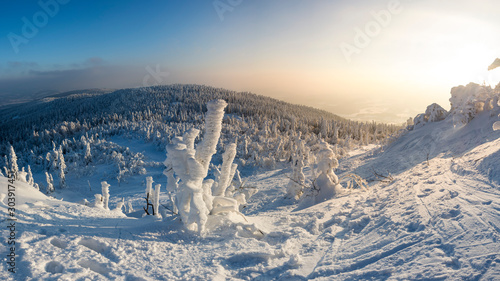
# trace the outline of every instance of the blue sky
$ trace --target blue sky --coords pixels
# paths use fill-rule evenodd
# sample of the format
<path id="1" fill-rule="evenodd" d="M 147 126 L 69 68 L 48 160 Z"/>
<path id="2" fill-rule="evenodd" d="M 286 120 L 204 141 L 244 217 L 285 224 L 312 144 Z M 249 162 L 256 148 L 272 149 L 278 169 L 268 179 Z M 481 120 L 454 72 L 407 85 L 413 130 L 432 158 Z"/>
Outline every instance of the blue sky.
<path id="1" fill-rule="evenodd" d="M 182 0 L 111 1 L 41 0 L 51 8 L 47 12 L 38 1 L 2 1 L 4 9 L 0 10 L 0 97 L 22 96 L 48 90 L 63 91 L 99 87 L 114 88 L 135 87 L 154 84 L 187 83 L 203 84 L 240 91 L 250 91 L 292 102 L 318 107 L 353 119 L 398 122 L 425 110 L 426 105 L 436 102 L 447 108 L 450 87 L 471 82 L 499 83 L 500 73 L 484 71 L 500 52 L 500 30 L 499 4 L 492 0 L 471 1 L 389 0 L 358 1 L 282 0 L 222 0 L 218 1 Z M 38 29 L 24 37 L 25 20 Z M 356 45 L 360 30 L 369 41 Z M 213 3 L 228 9 L 218 13 Z M 23 43 L 12 43 L 13 38 L 22 38 Z M 356 52 L 346 53 L 345 46 L 349 47 Z"/>

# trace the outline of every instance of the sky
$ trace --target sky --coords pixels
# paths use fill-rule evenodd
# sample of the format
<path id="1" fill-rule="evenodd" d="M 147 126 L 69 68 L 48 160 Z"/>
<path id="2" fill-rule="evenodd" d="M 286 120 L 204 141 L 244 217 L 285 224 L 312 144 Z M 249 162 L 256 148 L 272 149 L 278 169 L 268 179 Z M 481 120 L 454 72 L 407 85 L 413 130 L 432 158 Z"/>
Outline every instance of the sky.
<path id="1" fill-rule="evenodd" d="M 114 1 L 49 0 L 33 1 L 0 0 L 4 8 L 0 12 L 0 99 L 19 98 L 52 91 L 65 91 L 93 88 L 125 88 L 177 83 L 203 84 L 238 91 L 248 91 L 290 102 L 316 107 L 354 120 L 399 123 L 424 111 L 427 105 L 436 102 L 449 110 L 450 88 L 472 82 L 495 86 L 500 80 L 500 69 L 487 71 L 488 66 L 500 55 L 500 4 L 493 0 L 362 0 L 331 1 L 311 0 L 172 0 Z"/>

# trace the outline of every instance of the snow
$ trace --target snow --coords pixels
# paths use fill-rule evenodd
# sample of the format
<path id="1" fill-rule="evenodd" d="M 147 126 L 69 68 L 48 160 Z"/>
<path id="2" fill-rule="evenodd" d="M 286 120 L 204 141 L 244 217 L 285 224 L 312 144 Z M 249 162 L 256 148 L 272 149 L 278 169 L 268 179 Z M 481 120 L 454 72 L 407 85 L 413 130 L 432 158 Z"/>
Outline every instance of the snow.
<path id="1" fill-rule="evenodd" d="M 236 209 L 230 212 L 223 210 L 238 205 L 230 198 L 217 196 L 213 203 L 224 216 L 212 215 L 207 217 L 203 235 L 188 231 L 178 217 L 164 207 L 172 202 L 163 188 L 157 197 L 159 185 L 155 185 L 155 199 L 159 200 L 161 217 L 151 216 L 143 217 L 144 193 L 149 176 L 157 183 L 165 183 L 166 178 L 162 173 L 163 167 L 153 164 L 164 159 L 164 152 L 154 149 L 154 144 L 114 137 L 113 141 L 143 154 L 147 164 L 147 174 L 130 176 L 121 182 L 110 180 L 109 210 L 79 203 L 83 198 L 91 199 L 94 194 L 86 185 L 97 187 L 102 180 L 99 173 L 78 179 L 67 177 L 67 189 L 50 194 L 60 199 L 49 197 L 24 182 L 16 181 L 16 236 L 17 274 L 8 273 L 6 263 L 8 230 L 4 226 L 8 217 L 7 179 L 0 176 L 0 210 L 2 225 L 0 254 L 3 258 L 0 280 L 313 280 L 495 280 L 500 276 L 500 138 L 500 131 L 493 131 L 499 111 L 480 112 L 467 124 L 454 126 L 453 118 L 428 123 L 404 134 L 389 145 L 363 147 L 349 152 L 349 157 L 341 159 L 335 173 L 339 179 L 350 173 L 355 173 L 370 182 L 367 190 L 354 189 L 317 204 L 299 209 L 299 203 L 285 198 L 292 168 L 288 165 L 267 171 L 256 168 L 240 181 L 260 191 L 248 200 L 241 216 Z M 137 211 L 124 214 L 120 209 L 124 202 Z M 302 168 L 306 179 L 313 179 L 311 167 Z M 185 149 L 195 149 L 192 141 L 185 137 Z M 114 168 L 101 163 L 95 170 L 101 171 Z M 213 185 L 209 178 L 202 183 L 204 189 Z"/>

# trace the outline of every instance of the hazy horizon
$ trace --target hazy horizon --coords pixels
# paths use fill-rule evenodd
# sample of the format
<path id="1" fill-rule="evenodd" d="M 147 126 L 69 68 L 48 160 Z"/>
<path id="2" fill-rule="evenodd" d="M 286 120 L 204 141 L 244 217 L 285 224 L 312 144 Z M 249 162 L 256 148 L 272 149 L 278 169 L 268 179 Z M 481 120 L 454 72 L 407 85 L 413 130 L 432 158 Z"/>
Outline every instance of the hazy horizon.
<path id="1" fill-rule="evenodd" d="M 448 109 L 450 88 L 471 82 L 495 85 L 500 81 L 500 69 L 487 72 L 488 66 L 500 55 L 499 20 L 495 7 L 499 5 L 490 0 L 472 2 L 468 1 L 372 1 L 255 1 L 238 0 L 202 1 L 107 1 L 102 3 L 62 0 L 43 0 L 31 3 L 10 2 L 3 13 L 0 29 L 4 37 L 0 44 L 0 97 L 17 96 L 45 91 L 66 91 L 93 88 L 122 88 L 148 86 L 158 84 L 202 84 L 237 91 L 245 91 L 319 108 L 354 120 L 399 123 L 424 111 L 427 104 L 436 103 Z"/>

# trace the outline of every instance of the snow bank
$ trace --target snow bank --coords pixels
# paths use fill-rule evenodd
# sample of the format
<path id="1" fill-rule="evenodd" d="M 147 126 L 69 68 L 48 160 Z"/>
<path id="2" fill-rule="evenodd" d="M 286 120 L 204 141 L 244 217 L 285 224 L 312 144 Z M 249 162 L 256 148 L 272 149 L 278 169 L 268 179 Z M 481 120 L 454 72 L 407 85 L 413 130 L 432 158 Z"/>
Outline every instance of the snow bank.
<path id="1" fill-rule="evenodd" d="M 15 205 L 19 206 L 26 203 L 34 203 L 40 201 L 54 200 L 48 197 L 38 190 L 31 186 L 27 183 L 19 181 L 15 181 L 12 185 L 7 177 L 0 176 L 0 200 L 1 198 L 0 205 L 7 208 L 8 198 L 10 197 L 15 198 Z M 9 192 L 13 192 L 13 196 L 9 196 Z"/>

